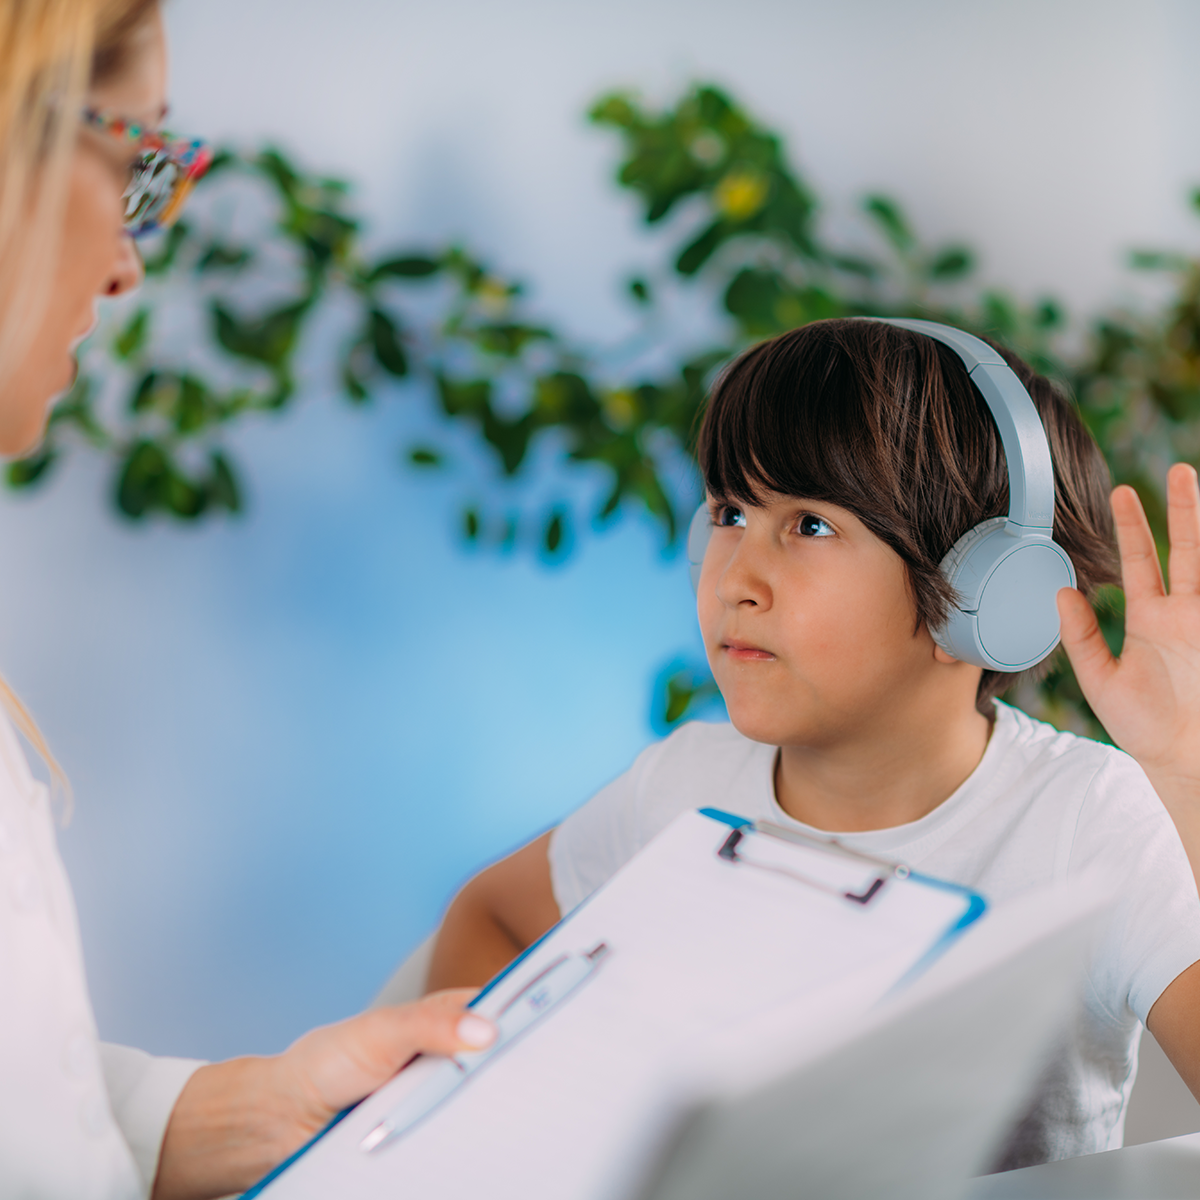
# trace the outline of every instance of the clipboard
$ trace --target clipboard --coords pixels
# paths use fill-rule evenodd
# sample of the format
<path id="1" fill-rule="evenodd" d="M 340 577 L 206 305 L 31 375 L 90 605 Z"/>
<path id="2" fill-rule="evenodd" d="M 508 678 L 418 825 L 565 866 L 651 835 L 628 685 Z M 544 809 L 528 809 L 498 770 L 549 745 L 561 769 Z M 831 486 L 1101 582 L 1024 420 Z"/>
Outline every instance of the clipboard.
<path id="1" fill-rule="evenodd" d="M 446 1060 L 423 1058 L 347 1113 L 246 1195 L 271 1200 L 314 1200 L 331 1195 L 369 1200 L 409 1189 L 429 1200 L 486 1194 L 495 1200 L 600 1200 L 632 1194 L 692 1099 L 688 1088 L 708 1040 L 789 1003 L 816 1012 L 833 988 L 841 1015 L 862 1011 L 919 976 L 987 907 L 976 892 L 913 872 L 906 865 L 857 852 L 832 838 L 816 838 L 711 808 L 680 816 L 597 891 L 489 983 L 472 1004 L 488 1017 L 500 1014 L 554 963 L 606 947 L 603 965 L 540 1016 L 390 1144 L 371 1146 L 372 1133 L 430 1083 Z"/>

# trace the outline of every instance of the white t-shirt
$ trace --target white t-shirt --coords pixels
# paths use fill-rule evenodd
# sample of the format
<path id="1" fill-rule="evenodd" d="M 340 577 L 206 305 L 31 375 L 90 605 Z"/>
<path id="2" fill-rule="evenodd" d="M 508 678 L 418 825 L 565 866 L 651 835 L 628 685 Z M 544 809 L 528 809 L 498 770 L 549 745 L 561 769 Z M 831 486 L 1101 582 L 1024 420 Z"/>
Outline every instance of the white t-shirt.
<path id="1" fill-rule="evenodd" d="M 998 702 L 993 732 L 979 766 L 950 798 L 917 822 L 887 829 L 837 835 L 850 846 L 907 863 L 929 874 L 973 888 L 998 903 L 1031 887 L 1099 868 L 1120 897 L 1089 966 L 1085 1000 L 1073 1032 L 1047 1071 L 1035 1103 L 994 1166 L 1003 1169 L 1116 1148 L 1122 1144 L 1125 1110 L 1135 1075 L 1142 1023 L 1164 989 L 1200 956 L 1200 901 L 1188 860 L 1170 818 L 1135 760 L 1112 747 L 1063 732 Z M 677 815 L 705 805 L 819 834 L 783 813 L 773 793 L 777 748 L 748 740 L 730 725 L 693 722 L 643 752 L 627 771 L 565 820 L 552 836 L 549 854 L 554 895 L 563 914 L 578 905 Z"/>

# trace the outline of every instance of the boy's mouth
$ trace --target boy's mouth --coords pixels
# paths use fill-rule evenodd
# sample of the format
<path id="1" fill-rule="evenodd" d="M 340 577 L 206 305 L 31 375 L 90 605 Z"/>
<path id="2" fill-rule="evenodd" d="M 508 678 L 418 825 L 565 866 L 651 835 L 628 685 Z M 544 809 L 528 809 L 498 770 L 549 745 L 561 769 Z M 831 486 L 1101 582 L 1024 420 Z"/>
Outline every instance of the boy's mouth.
<path id="1" fill-rule="evenodd" d="M 725 640 L 721 647 L 734 661 L 773 661 L 776 656 L 768 651 L 752 644 L 734 640 Z"/>

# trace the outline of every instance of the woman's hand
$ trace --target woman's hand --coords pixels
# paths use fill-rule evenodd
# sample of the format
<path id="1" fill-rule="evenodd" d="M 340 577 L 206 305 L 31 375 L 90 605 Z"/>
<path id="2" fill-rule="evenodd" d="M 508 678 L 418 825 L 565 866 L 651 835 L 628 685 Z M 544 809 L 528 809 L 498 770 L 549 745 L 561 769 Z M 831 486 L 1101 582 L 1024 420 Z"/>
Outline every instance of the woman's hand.
<path id="1" fill-rule="evenodd" d="M 385 1083 L 418 1053 L 447 1054 L 489 1045 L 495 1035 L 492 1024 L 463 1010 L 474 989 L 436 993 L 415 1004 L 373 1010 L 304 1035 L 282 1054 L 271 1058 L 242 1058 L 201 1068 L 192 1076 L 176 1103 L 167 1128 L 152 1200 L 202 1200 L 244 1191 L 323 1128 L 334 1115 Z"/>
<path id="2" fill-rule="evenodd" d="M 1117 487 L 1112 497 L 1126 599 L 1125 642 L 1119 659 L 1110 653 L 1089 604 L 1077 590 L 1063 589 L 1058 596 L 1063 642 L 1086 699 L 1113 739 L 1142 765 L 1175 822 L 1196 874 L 1200 879 L 1200 496 L 1195 469 L 1178 463 L 1168 473 L 1169 594 L 1165 588 L 1156 547 L 1140 501 L 1131 487 Z"/>

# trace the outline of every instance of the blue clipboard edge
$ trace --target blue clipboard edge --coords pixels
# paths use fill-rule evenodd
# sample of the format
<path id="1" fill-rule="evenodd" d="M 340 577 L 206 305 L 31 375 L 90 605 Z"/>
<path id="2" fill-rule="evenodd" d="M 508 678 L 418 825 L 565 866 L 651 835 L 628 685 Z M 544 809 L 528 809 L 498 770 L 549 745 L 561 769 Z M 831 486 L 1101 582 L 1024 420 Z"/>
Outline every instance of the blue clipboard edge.
<path id="1" fill-rule="evenodd" d="M 916 872 L 910 872 L 908 879 L 930 886 L 959 893 L 964 898 L 965 908 L 958 921 L 948 929 L 891 990 L 898 990 L 922 972 L 951 945 L 954 940 L 986 911 L 987 904 L 983 897 L 967 888 Z M 329 1123 L 249 1190 L 241 1195 L 240 1200 L 253 1200 L 258 1196 L 356 1108 L 357 1103 L 341 1111 Z M 581 907 L 586 900 L 566 914 L 487 983 L 466 1007 L 474 1007 L 507 978 Z M 754 820 L 711 807 L 696 810 L 703 816 L 733 828 L 753 827 Z"/>
<path id="2" fill-rule="evenodd" d="M 357 1108 L 356 1103 L 339 1112 L 329 1123 L 249 1190 L 242 1194 L 238 1200 L 253 1200 L 341 1122 L 346 1117 Z M 515 970 L 548 938 L 570 917 L 568 913 L 523 951 L 500 972 L 487 983 L 468 1004 L 468 1008 L 474 1007 Z"/>

